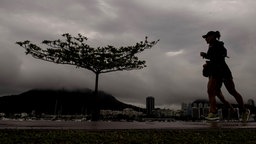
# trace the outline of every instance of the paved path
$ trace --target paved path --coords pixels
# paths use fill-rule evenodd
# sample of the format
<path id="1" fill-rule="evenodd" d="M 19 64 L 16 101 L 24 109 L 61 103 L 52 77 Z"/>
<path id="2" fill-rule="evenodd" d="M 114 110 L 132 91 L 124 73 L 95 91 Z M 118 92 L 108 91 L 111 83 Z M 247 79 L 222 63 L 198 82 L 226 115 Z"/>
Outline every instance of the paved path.
<path id="1" fill-rule="evenodd" d="M 0 129 L 73 129 L 94 130 L 103 130 L 124 129 L 197 129 L 218 128 L 248 128 L 252 129 L 256 128 L 256 122 L 250 122 L 245 125 L 243 123 L 237 122 L 227 122 L 213 123 L 215 124 L 204 122 L 107 122 L 103 121 L 95 122 L 89 122 L 81 121 L 83 122 L 73 121 L 51 121 L 41 120 L 29 121 L 9 120 L 0 120 Z"/>

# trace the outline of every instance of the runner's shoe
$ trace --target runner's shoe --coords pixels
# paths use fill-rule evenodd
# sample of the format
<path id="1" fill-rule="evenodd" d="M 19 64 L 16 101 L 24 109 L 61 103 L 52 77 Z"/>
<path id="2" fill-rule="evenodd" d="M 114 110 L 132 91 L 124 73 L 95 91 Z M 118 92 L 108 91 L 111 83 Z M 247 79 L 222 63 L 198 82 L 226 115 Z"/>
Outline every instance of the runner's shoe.
<path id="1" fill-rule="evenodd" d="M 249 120 L 250 114 L 250 110 L 248 109 L 246 109 L 244 113 L 242 115 L 242 122 L 247 122 Z"/>
<path id="2" fill-rule="evenodd" d="M 218 115 L 213 113 L 209 113 L 207 117 L 204 118 L 207 120 L 211 120 L 212 121 L 219 120 L 220 119 Z"/>

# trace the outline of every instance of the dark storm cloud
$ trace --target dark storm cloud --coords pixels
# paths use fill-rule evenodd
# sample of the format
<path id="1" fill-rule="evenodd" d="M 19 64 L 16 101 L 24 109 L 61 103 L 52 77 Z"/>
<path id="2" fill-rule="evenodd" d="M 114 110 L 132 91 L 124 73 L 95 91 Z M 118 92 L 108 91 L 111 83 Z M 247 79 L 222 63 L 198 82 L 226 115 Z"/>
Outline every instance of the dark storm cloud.
<path id="1" fill-rule="evenodd" d="M 206 86 L 207 80 L 201 76 L 201 65 L 205 62 L 199 56 L 199 51 L 207 51 L 207 45 L 201 36 L 210 30 L 219 30 L 222 35 L 221 39 L 225 42 L 230 57 L 227 61 L 231 68 L 238 88 L 246 99 L 254 97 L 254 89 L 252 86 L 256 84 L 253 78 L 256 69 L 253 67 L 256 53 L 255 46 L 256 35 L 254 26 L 256 22 L 252 17 L 256 14 L 253 6 L 256 2 L 252 0 L 246 0 L 242 2 L 237 0 L 211 0 L 207 1 L 195 0 L 191 1 L 185 0 L 160 0 L 162 1 L 136 0 L 60 0 L 0 0 L 0 40 L 1 44 L 0 55 L 0 64 L 1 68 L 0 77 L 0 94 L 21 92 L 28 89 L 41 87 L 46 88 L 94 88 L 94 74 L 88 70 L 78 69 L 72 66 L 58 65 L 34 59 L 30 56 L 26 56 L 23 49 L 14 44 L 16 41 L 29 40 L 39 44 L 43 39 L 56 39 L 61 38 L 60 34 L 67 32 L 73 34 L 81 33 L 89 38 L 89 44 L 96 46 L 102 46 L 110 44 L 116 46 L 129 45 L 144 39 L 145 36 L 149 36 L 150 41 L 160 39 L 160 42 L 152 49 L 140 54 L 140 58 L 147 60 L 148 67 L 142 70 L 137 71 L 119 72 L 101 75 L 99 85 L 101 89 L 112 94 L 121 100 L 127 102 L 144 104 L 146 96 L 154 96 L 158 105 L 171 105 L 191 101 L 197 98 L 207 98 L 206 93 Z"/>
<path id="2" fill-rule="evenodd" d="M 10 85 L 15 83 L 15 81 L 19 81 L 20 67 L 21 63 L 20 60 L 15 57 L 11 52 L 2 50 L 0 52 L 0 63 L 1 67 L 0 76 L 0 85 L 3 86 L 10 86 Z M 13 59 L 10 59 L 11 58 Z"/>

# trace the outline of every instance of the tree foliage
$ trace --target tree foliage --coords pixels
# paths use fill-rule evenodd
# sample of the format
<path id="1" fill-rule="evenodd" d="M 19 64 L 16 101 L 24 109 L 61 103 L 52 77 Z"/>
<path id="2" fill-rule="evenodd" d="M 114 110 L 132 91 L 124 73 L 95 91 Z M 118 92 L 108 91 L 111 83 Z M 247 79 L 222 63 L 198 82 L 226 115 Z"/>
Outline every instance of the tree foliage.
<path id="1" fill-rule="evenodd" d="M 100 47 L 94 48 L 87 44 L 88 38 L 80 34 L 77 36 L 73 36 L 68 33 L 62 34 L 63 39 L 53 40 L 45 40 L 41 42 L 48 47 L 46 48 L 42 48 L 37 45 L 32 43 L 28 40 L 21 42 L 17 42 L 15 43 L 26 49 L 26 54 L 31 54 L 34 58 L 56 63 L 59 64 L 64 64 L 75 65 L 75 66 L 87 69 L 97 74 L 110 72 L 127 70 L 140 69 L 146 67 L 144 60 L 139 60 L 136 54 L 140 53 L 146 49 L 152 48 L 160 40 L 149 42 L 146 37 L 144 41 L 139 42 L 132 46 L 128 46 L 117 48 L 113 46 L 109 45 L 104 47 Z"/>

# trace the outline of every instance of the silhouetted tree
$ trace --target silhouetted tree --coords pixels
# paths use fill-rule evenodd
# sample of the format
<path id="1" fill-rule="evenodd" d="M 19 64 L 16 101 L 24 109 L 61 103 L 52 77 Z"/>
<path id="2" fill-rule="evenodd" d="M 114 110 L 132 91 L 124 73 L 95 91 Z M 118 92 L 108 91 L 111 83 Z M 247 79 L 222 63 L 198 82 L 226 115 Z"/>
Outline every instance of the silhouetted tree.
<path id="1" fill-rule="evenodd" d="M 77 36 L 73 36 L 68 33 L 63 34 L 64 40 L 59 39 L 57 40 L 45 40 L 41 42 L 48 47 L 46 48 L 42 48 L 37 45 L 32 43 L 28 40 L 21 42 L 17 42 L 15 43 L 26 49 L 26 54 L 30 54 L 34 58 L 59 64 L 63 64 L 74 65 L 78 68 L 83 68 L 87 69 L 91 71 L 96 75 L 95 86 L 95 94 L 97 99 L 99 75 L 103 73 L 113 72 L 118 71 L 140 69 L 146 67 L 144 60 L 139 60 L 136 54 L 140 53 L 146 49 L 152 48 L 159 40 L 149 42 L 146 37 L 144 41 L 139 42 L 132 46 L 128 46 L 117 48 L 113 46 L 109 45 L 104 47 L 99 47 L 95 48 L 90 46 L 86 42 L 88 38 L 80 34 Z"/>

